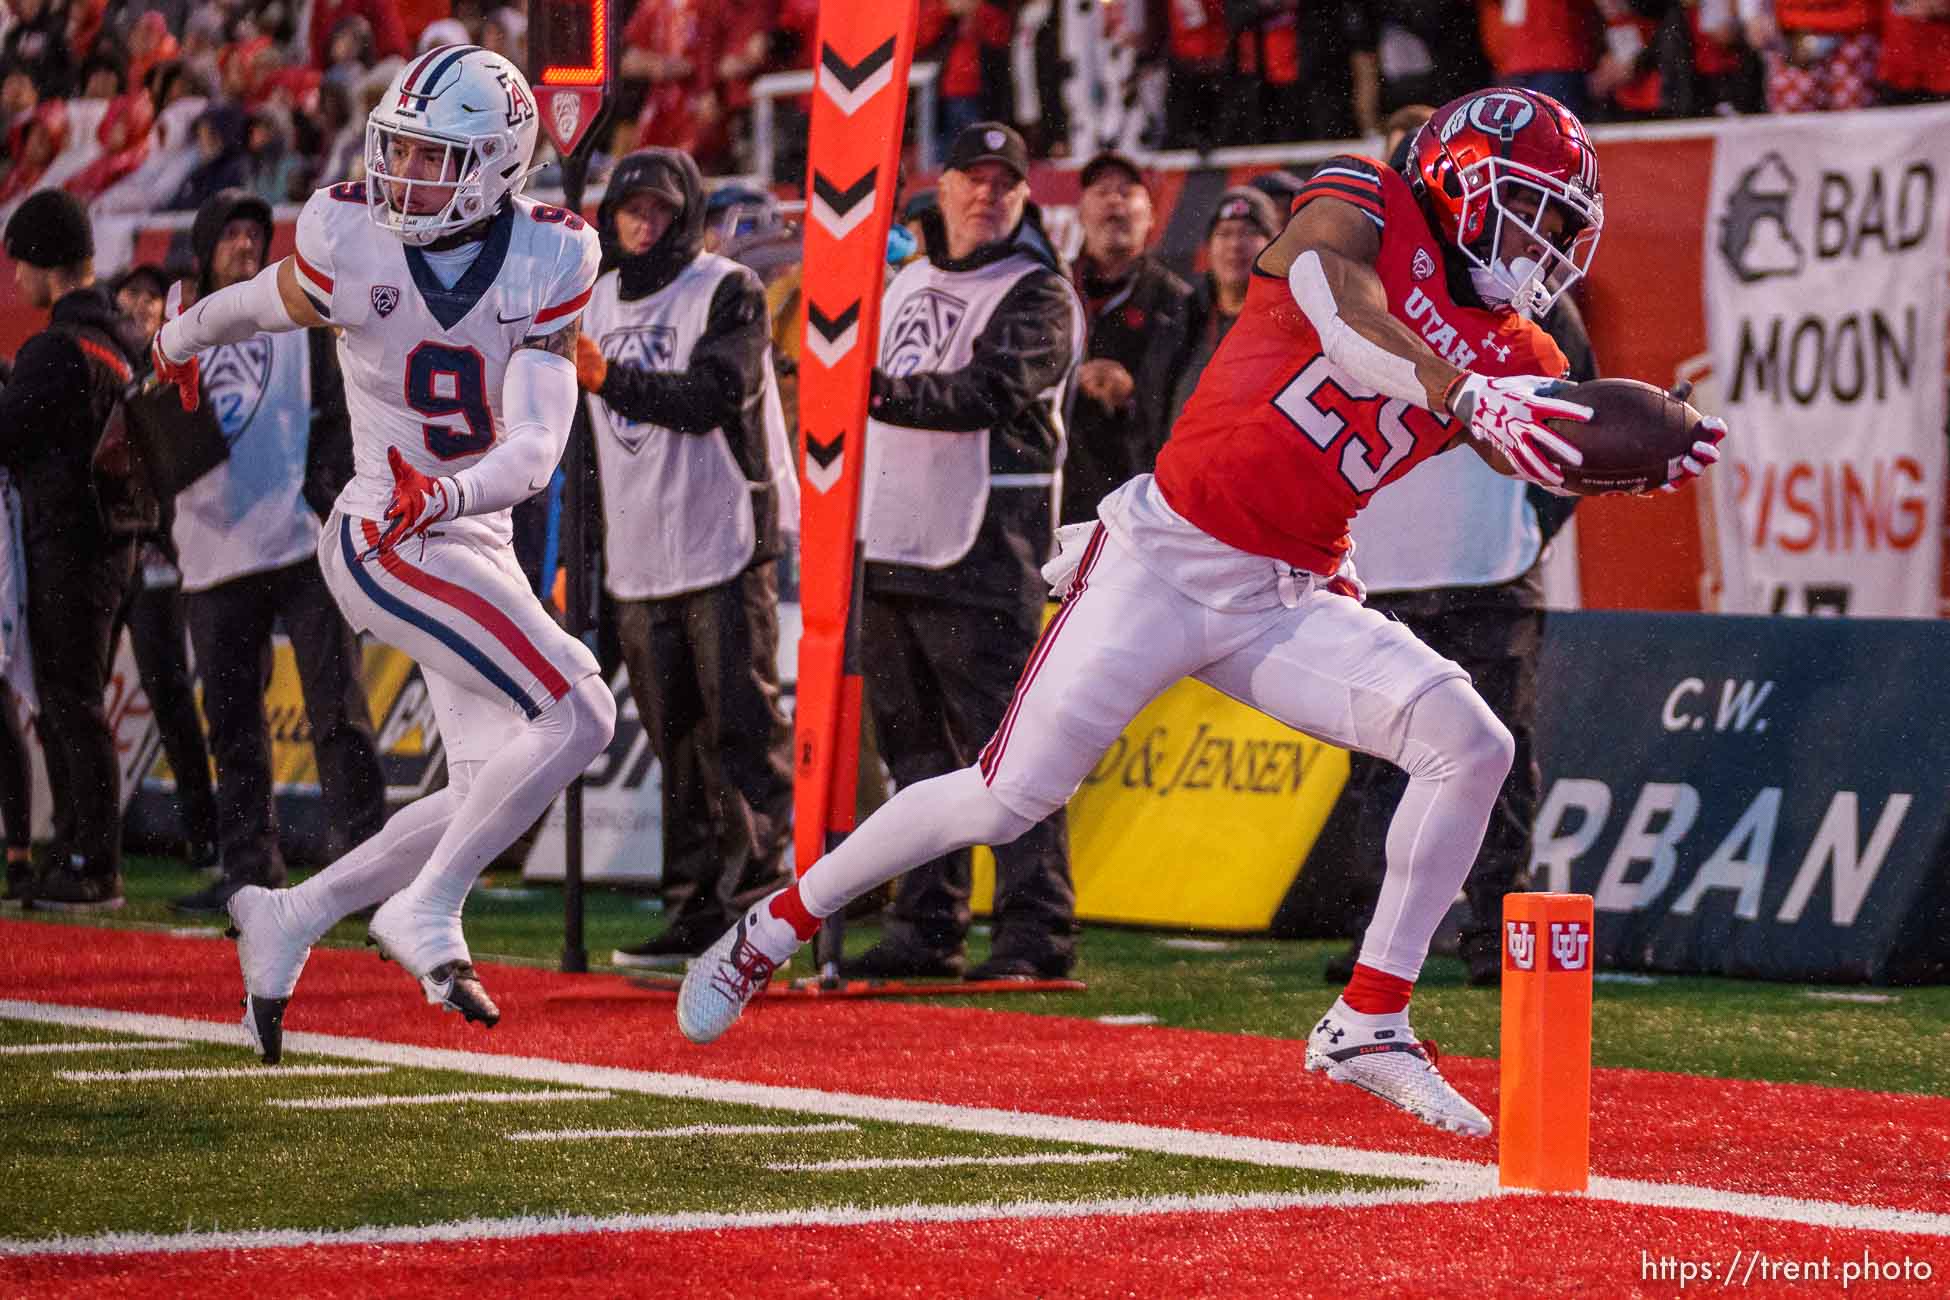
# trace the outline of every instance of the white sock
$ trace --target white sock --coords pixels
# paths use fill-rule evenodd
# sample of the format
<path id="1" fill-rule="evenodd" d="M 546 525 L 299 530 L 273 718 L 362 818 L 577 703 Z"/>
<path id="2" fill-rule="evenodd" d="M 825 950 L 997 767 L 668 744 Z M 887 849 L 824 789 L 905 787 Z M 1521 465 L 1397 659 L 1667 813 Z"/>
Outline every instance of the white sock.
<path id="1" fill-rule="evenodd" d="M 343 917 L 383 901 L 413 881 L 462 803 L 461 795 L 450 785 L 401 808 L 377 833 L 298 886 L 284 892 L 285 907 L 307 942 L 315 942 Z"/>
<path id="2" fill-rule="evenodd" d="M 806 871 L 797 884 L 800 898 L 813 917 L 827 917 L 880 884 L 940 855 L 977 844 L 998 845 L 1012 842 L 1036 823 L 1006 809 L 994 796 L 975 765 L 903 788 L 855 829 L 843 842 Z"/>
<path id="3" fill-rule="evenodd" d="M 1337 998 L 1328 1014 L 1336 1019 L 1344 1021 L 1357 1030 L 1370 1031 L 1375 1029 L 1399 1027 L 1408 1024 L 1408 1013 L 1406 1009 L 1387 1013 L 1365 1013 L 1354 1010 L 1342 998 Z"/>
<path id="4" fill-rule="evenodd" d="M 1478 854 L 1494 804 L 1513 761 L 1514 743 L 1509 733 L 1468 683 L 1457 678 L 1432 687 L 1412 707 L 1400 763 L 1411 779 L 1390 824 L 1386 842 L 1386 871 L 1375 914 L 1363 938 L 1361 963 L 1411 982 L 1419 976 L 1434 932 L 1449 909 Z"/>
<path id="5" fill-rule="evenodd" d="M 463 799 L 416 878 L 402 891 L 415 909 L 458 916 L 471 887 L 482 871 L 541 816 L 552 800 L 606 748 L 614 731 L 614 700 L 599 675 L 580 678 L 570 691 L 537 714 L 492 758 L 480 764 Z"/>

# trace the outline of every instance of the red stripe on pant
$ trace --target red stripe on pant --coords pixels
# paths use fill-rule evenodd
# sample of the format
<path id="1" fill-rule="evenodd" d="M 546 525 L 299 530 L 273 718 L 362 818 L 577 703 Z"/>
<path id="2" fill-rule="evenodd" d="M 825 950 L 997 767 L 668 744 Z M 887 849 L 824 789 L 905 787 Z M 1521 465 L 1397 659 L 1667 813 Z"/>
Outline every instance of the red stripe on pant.
<path id="1" fill-rule="evenodd" d="M 992 782 L 1025 696 L 1055 642 L 1063 624 L 1087 587 L 1087 579 L 1101 552 L 1105 536 L 1104 526 L 1100 523 L 1096 528 L 1079 563 L 1077 572 L 1064 596 L 1063 606 L 1045 629 L 1025 667 L 1002 723 L 981 754 L 979 764 L 986 785 Z"/>
<path id="2" fill-rule="evenodd" d="M 411 566 L 394 550 L 389 548 L 378 555 L 382 567 L 405 584 L 455 609 L 468 617 L 499 642 L 529 671 L 534 673 L 539 683 L 552 699 L 559 699 L 568 693 L 569 683 L 555 667 L 506 615 L 477 594 Z M 362 527 L 368 546 L 376 545 L 380 534 L 373 520 L 362 520 Z"/>

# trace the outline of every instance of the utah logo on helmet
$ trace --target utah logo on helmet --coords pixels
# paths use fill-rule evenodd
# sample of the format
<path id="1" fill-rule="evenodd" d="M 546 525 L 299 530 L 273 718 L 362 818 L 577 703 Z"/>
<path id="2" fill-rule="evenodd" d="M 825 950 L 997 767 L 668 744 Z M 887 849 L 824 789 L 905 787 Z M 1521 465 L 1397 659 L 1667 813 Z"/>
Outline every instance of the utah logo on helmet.
<path id="1" fill-rule="evenodd" d="M 467 228 L 494 215 L 527 182 L 539 127 L 532 92 L 522 72 L 505 57 L 475 45 L 446 45 L 428 51 L 403 66 L 369 116 L 366 133 L 367 203 L 372 220 L 410 245 L 422 245 Z"/>
<path id="2" fill-rule="evenodd" d="M 1554 98 L 1528 89 L 1500 88 L 1466 94 L 1444 106 L 1417 132 L 1404 169 L 1438 236 L 1460 253 L 1485 301 L 1504 303 L 1535 318 L 1543 314 L 1588 271 L 1604 221 L 1597 154 L 1580 120 Z"/>

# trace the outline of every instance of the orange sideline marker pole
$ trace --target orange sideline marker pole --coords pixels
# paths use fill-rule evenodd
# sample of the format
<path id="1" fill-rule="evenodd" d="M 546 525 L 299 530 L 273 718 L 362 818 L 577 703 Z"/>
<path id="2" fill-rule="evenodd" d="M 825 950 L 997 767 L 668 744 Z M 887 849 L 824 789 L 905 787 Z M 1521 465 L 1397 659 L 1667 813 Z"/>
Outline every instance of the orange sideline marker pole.
<path id="1" fill-rule="evenodd" d="M 1499 1183 L 1504 1187 L 1541 1191 L 1582 1192 L 1588 1187 L 1589 1163 L 1593 913 L 1593 897 L 1584 894 L 1512 893 L 1504 897 L 1499 1150 Z"/>

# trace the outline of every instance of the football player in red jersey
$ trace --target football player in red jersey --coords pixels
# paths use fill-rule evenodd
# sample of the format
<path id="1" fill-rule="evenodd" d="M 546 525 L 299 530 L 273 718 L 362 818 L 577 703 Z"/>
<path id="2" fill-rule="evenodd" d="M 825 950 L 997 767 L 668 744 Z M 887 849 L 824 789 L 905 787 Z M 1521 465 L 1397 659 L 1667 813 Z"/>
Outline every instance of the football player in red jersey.
<path id="1" fill-rule="evenodd" d="M 680 1028 L 699 1043 L 723 1034 L 783 959 L 849 900 L 916 864 L 965 845 L 1005 843 L 1064 803 L 1138 710 L 1177 678 L 1192 676 L 1310 735 L 1400 764 L 1411 779 L 1388 833 L 1386 881 L 1352 981 L 1309 1036 L 1307 1063 L 1456 1133 L 1487 1135 L 1489 1120 L 1448 1084 L 1408 1024 L 1407 1005 L 1434 930 L 1472 864 L 1512 758 L 1512 740 L 1457 666 L 1361 603 L 1346 526 L 1371 494 L 1434 453 L 1466 443 L 1496 469 L 1557 490 L 1580 454 L 1544 421 L 1589 419 L 1589 409 L 1562 401 L 1564 357 L 1532 321 L 1588 269 L 1603 221 L 1597 160 L 1581 123 L 1558 103 L 1532 91 L 1496 89 L 1451 102 L 1423 128 L 1404 174 L 1355 155 L 1324 162 L 1297 196 L 1284 233 L 1259 256 L 1244 308 L 1176 424 L 1156 469 L 1115 489 L 1045 571 L 1064 599 L 1027 666 L 1004 722 L 973 767 L 905 788 L 791 887 L 760 903 L 691 967 L 679 999 Z M 1717 424 L 1693 449 L 1689 476 L 1717 459 Z"/>

